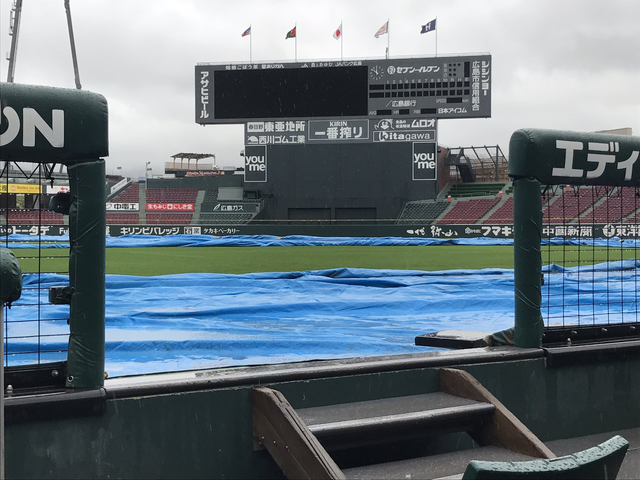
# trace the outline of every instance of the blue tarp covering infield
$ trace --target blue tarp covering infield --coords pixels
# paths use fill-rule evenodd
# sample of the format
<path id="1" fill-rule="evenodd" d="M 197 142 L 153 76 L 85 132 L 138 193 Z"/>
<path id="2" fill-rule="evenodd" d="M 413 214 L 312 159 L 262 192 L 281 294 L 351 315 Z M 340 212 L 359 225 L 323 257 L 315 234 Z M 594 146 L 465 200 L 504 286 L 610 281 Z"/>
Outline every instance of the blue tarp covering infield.
<path id="1" fill-rule="evenodd" d="M 413 237 L 326 237 L 295 235 L 280 237 L 269 235 L 233 235 L 218 237 L 203 235 L 169 235 L 165 236 L 143 235 L 125 235 L 117 237 L 106 237 L 106 246 L 117 248 L 179 246 L 191 247 L 206 246 L 322 246 L 424 246 L 447 245 L 513 245 L 513 239 L 480 237 L 476 238 L 435 238 Z M 58 236 L 44 235 L 40 237 L 22 234 L 10 234 L 8 238 L 8 249 L 38 248 L 38 237 L 43 242 L 58 242 L 42 244 L 42 248 L 68 248 L 68 235 Z M 640 244 L 640 240 L 630 239 L 621 240 L 615 236 L 609 239 L 572 239 L 555 238 L 543 240 L 542 244 L 565 245 L 582 245 L 604 247 L 614 247 L 637 248 Z"/>
<path id="2" fill-rule="evenodd" d="M 435 272 L 355 269 L 334 269 L 320 271 L 232 275 L 210 274 L 188 274 L 147 277 L 106 275 L 106 370 L 113 376 L 227 366 L 375 355 L 424 352 L 426 348 L 413 345 L 415 335 L 439 330 L 456 329 L 494 332 L 513 325 L 513 271 L 504 269 L 456 270 Z M 546 267 L 553 273 L 544 287 L 557 299 L 562 288 L 565 292 L 565 305 L 582 305 L 584 319 L 592 314 L 597 323 L 604 306 L 592 297 L 593 290 L 601 295 L 605 288 L 610 302 L 619 302 L 619 313 L 607 313 L 607 322 L 638 321 L 638 293 L 640 262 L 634 260 L 579 268 Z M 23 321 L 36 318 L 35 307 L 21 306 L 36 303 L 37 275 L 24 275 L 24 294 L 8 313 L 9 365 L 34 362 L 34 355 L 15 354 L 35 349 L 36 345 L 26 336 L 38 334 L 36 323 Z M 65 353 L 46 353 L 47 350 L 66 349 L 68 306 L 48 306 L 42 307 L 42 317 L 61 320 L 40 323 L 42 337 L 40 361 L 65 359 Z M 41 276 L 41 287 L 68 284 L 67 276 L 45 274 Z M 578 276 L 591 282 L 587 292 L 578 290 L 576 280 Z M 40 301 L 46 301 L 47 292 L 43 289 Z M 568 315 L 573 307 L 560 308 Z"/>

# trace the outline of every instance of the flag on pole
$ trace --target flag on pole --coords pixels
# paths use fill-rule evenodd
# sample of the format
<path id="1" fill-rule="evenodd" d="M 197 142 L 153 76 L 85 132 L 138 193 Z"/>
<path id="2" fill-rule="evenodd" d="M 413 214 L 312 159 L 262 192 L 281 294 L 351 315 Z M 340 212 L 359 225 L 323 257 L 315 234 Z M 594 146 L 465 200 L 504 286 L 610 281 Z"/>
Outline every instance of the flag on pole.
<path id="1" fill-rule="evenodd" d="M 334 39 L 339 40 L 342 35 L 342 22 L 340 25 L 335 31 L 333 35 Z"/>
<path id="2" fill-rule="evenodd" d="M 388 25 L 389 21 L 388 21 L 374 34 L 375 38 L 377 38 L 382 35 L 388 33 Z"/>
<path id="3" fill-rule="evenodd" d="M 296 37 L 296 27 L 295 27 L 289 31 L 286 35 L 285 39 L 294 38 Z"/>
<path id="4" fill-rule="evenodd" d="M 435 19 L 422 26 L 421 34 L 428 33 L 432 31 L 436 30 L 436 19 Z"/>
<path id="5" fill-rule="evenodd" d="M 251 34 L 251 27 L 247 28 L 249 29 L 246 29 L 242 35 L 242 37 L 243 37 L 247 36 Z"/>

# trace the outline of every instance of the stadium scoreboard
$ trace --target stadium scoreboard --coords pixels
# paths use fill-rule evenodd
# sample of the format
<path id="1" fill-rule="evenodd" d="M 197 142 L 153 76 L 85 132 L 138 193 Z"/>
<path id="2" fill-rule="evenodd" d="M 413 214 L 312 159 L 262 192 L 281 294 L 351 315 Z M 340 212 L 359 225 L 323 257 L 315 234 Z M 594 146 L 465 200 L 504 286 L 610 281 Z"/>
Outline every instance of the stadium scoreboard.
<path id="1" fill-rule="evenodd" d="M 485 118 L 491 116 L 491 55 L 471 55 L 464 56 L 286 63 L 202 64 L 195 66 L 196 123 L 207 124 L 243 123 L 264 120 L 324 118 L 331 119 L 346 117 L 353 119 L 450 118 Z"/>

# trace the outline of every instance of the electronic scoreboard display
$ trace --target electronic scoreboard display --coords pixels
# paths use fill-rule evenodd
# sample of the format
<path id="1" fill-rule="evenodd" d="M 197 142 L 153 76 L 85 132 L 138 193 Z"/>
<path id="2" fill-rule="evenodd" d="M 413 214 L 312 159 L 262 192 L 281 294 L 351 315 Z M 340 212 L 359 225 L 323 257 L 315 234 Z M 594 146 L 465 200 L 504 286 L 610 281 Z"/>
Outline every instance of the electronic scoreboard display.
<path id="1" fill-rule="evenodd" d="M 200 64 L 195 67 L 196 124 L 241 123 L 257 120 L 279 119 L 348 117 L 353 118 L 407 117 L 452 118 L 491 117 L 491 55 L 486 55 L 321 62 L 228 64 Z"/>

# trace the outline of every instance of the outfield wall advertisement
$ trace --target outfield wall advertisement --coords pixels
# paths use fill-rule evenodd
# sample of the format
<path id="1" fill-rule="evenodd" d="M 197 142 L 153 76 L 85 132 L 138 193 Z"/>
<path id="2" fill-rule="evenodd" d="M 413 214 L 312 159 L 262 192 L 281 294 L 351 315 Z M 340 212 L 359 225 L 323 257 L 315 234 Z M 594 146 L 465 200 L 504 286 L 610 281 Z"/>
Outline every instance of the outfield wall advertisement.
<path id="1" fill-rule="evenodd" d="M 296 235 L 360 237 L 401 237 L 449 239 L 468 238 L 513 239 L 513 225 L 406 225 L 107 225 L 106 234 L 113 237 L 125 235 L 211 235 L 216 236 L 239 235 L 275 235 L 279 236 Z M 542 238 L 575 238 L 582 239 L 601 238 L 640 239 L 640 224 L 598 224 L 594 225 L 567 225 L 543 226 Z M 67 225 L 0 225 L 0 235 L 14 234 L 41 235 L 68 235 L 69 229 Z"/>

